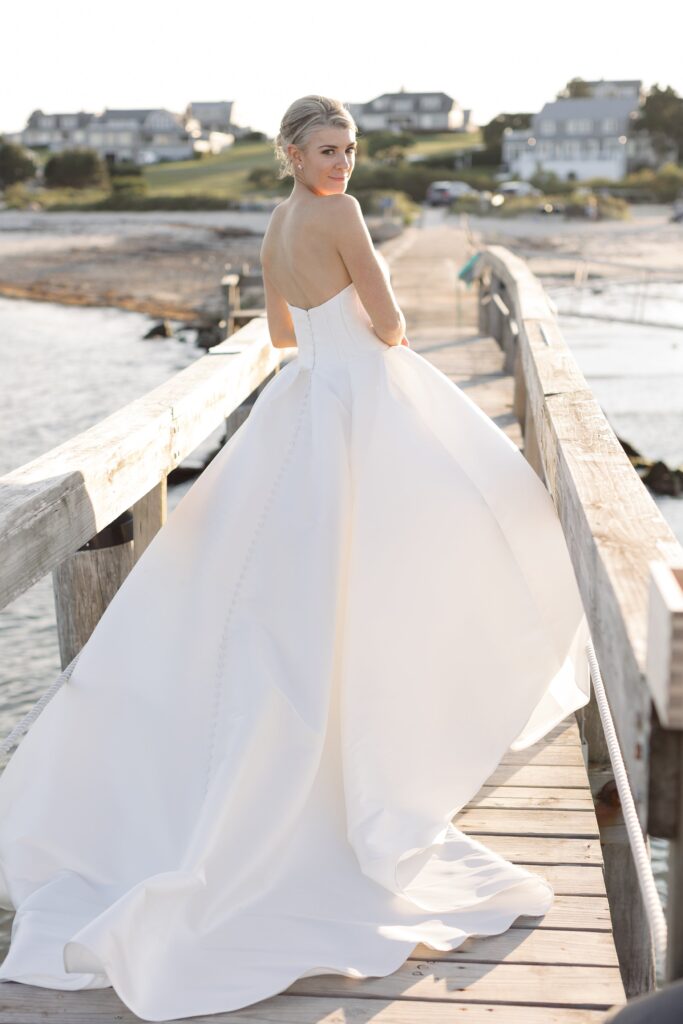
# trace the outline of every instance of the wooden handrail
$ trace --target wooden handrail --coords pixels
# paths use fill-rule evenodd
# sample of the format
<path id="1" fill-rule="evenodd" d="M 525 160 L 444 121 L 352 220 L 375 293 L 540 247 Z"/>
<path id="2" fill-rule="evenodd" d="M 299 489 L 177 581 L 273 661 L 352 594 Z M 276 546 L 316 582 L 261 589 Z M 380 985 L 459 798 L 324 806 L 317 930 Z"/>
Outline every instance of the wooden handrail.
<path id="1" fill-rule="evenodd" d="M 474 273 L 480 284 L 482 328 L 500 338 L 502 309 L 508 308 L 517 332 L 515 347 L 516 410 L 525 433 L 525 453 L 553 496 L 569 547 L 600 662 L 609 667 L 605 681 L 622 743 L 633 751 L 644 738 L 637 722 L 639 711 L 649 720 L 647 687 L 648 607 L 652 561 L 670 571 L 683 561 L 683 549 L 619 443 L 565 341 L 543 287 L 524 261 L 500 245 L 483 248 Z M 680 665 L 681 651 L 672 652 L 672 660 Z"/>
<path id="2" fill-rule="evenodd" d="M 154 488 L 277 369 L 288 350 L 271 346 L 265 317 L 257 317 L 167 381 L 66 442 L 0 478 L 0 609 L 16 598 Z"/>

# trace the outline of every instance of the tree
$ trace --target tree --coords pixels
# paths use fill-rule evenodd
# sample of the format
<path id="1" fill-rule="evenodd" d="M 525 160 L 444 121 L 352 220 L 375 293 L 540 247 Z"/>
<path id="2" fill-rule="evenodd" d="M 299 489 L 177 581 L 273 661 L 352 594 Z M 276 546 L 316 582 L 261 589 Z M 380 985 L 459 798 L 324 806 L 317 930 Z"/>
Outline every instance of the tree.
<path id="1" fill-rule="evenodd" d="M 4 187 L 27 180 L 36 174 L 36 165 L 25 149 L 13 143 L 7 143 L 0 139 L 0 187 Z"/>
<path id="2" fill-rule="evenodd" d="M 661 157 L 673 146 L 677 149 L 677 159 L 679 163 L 683 156 L 683 98 L 679 97 L 674 89 L 669 86 L 662 90 L 656 83 L 649 92 L 642 107 L 638 118 L 633 120 L 633 128 L 637 130 L 643 129 L 649 132 L 653 147 Z"/>
<path id="3" fill-rule="evenodd" d="M 88 149 L 71 149 L 52 155 L 44 167 L 45 182 L 48 187 L 65 187 L 83 188 L 91 186 L 102 186 L 107 184 L 109 179 L 106 163 L 96 151 Z"/>
<path id="4" fill-rule="evenodd" d="M 406 131 L 398 132 L 387 130 L 377 130 L 366 133 L 365 139 L 367 155 L 391 163 L 403 158 L 406 150 L 416 143 L 415 135 Z"/>
<path id="5" fill-rule="evenodd" d="M 503 114 L 498 115 L 482 128 L 482 135 L 485 146 L 487 163 L 498 164 L 502 161 L 502 139 L 505 129 L 509 127 L 513 129 L 530 129 L 532 122 L 532 113 Z"/>
<path id="6" fill-rule="evenodd" d="M 580 77 L 573 77 L 567 84 L 563 90 L 559 91 L 556 95 L 556 99 L 577 98 L 584 98 L 592 96 L 592 91 L 590 85 Z"/>

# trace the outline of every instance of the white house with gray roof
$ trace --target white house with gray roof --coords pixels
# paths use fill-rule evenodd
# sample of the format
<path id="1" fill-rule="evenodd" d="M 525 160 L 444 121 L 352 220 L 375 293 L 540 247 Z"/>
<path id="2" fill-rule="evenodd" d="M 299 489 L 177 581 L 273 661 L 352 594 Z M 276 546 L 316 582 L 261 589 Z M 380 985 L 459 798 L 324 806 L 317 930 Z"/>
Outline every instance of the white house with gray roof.
<path id="1" fill-rule="evenodd" d="M 430 132 L 465 131 L 472 130 L 470 119 L 471 110 L 465 110 L 450 96 L 443 92 L 407 92 L 403 89 L 398 92 L 386 93 L 364 103 L 346 103 L 348 108 L 360 130 L 365 132 L 380 130 L 391 131 Z"/>
<path id="2" fill-rule="evenodd" d="M 553 172 L 560 178 L 581 180 L 596 177 L 618 180 L 630 171 L 645 166 L 654 166 L 659 162 L 646 132 L 635 132 L 633 122 L 638 116 L 643 99 L 640 80 L 607 81 L 601 80 L 583 83 L 590 89 L 590 96 L 559 99 L 545 104 L 540 112 L 533 115 L 531 129 L 505 129 L 502 141 L 502 158 L 509 174 L 527 180 L 539 170 Z"/>
<path id="3" fill-rule="evenodd" d="M 107 108 L 99 114 L 85 112 L 48 114 L 39 109 L 32 112 L 22 132 L 4 133 L 4 139 L 28 147 L 44 147 L 55 153 L 75 148 L 93 149 L 110 162 L 131 161 L 138 163 L 149 163 L 165 160 L 191 159 L 195 152 L 217 152 L 234 142 L 235 135 L 224 130 L 234 115 L 233 103 L 213 103 L 193 104 L 181 115 L 164 108 Z"/>

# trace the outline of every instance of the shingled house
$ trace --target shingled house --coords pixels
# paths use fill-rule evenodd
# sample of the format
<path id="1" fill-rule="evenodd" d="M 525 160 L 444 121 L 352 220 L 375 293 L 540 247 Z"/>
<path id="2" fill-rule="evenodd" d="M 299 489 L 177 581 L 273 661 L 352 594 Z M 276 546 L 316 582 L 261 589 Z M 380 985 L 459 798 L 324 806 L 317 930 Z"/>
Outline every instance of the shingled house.
<path id="1" fill-rule="evenodd" d="M 502 141 L 502 157 L 507 173 L 526 180 L 540 170 L 554 172 L 563 180 L 597 177 L 619 180 L 627 173 L 645 166 L 656 166 L 659 161 L 646 132 L 635 130 L 634 124 L 643 102 L 642 84 L 639 80 L 607 80 L 583 82 L 590 94 L 582 97 L 563 98 L 548 102 L 533 116 L 531 129 L 505 129 Z"/>
<path id="2" fill-rule="evenodd" d="M 364 103 L 346 103 L 348 108 L 361 131 L 387 130 L 420 133 L 470 131 L 473 127 L 470 120 L 471 110 L 465 110 L 450 96 L 443 92 L 407 92 L 403 90 L 393 93 L 385 93 Z"/>

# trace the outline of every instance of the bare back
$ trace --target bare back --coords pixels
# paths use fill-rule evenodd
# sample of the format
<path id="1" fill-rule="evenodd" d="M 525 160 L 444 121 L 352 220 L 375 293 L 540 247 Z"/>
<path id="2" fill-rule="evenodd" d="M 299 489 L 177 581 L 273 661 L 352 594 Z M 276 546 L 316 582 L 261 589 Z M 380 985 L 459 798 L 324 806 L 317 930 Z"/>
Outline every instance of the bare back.
<path id="1" fill-rule="evenodd" d="M 351 277 L 333 240 L 329 213 L 324 204 L 337 197 L 312 196 L 285 200 L 274 209 L 265 234 L 261 249 L 261 263 L 277 290 L 292 305 L 302 309 L 319 306 L 351 283 Z"/>

